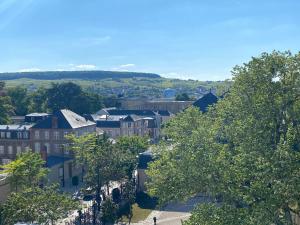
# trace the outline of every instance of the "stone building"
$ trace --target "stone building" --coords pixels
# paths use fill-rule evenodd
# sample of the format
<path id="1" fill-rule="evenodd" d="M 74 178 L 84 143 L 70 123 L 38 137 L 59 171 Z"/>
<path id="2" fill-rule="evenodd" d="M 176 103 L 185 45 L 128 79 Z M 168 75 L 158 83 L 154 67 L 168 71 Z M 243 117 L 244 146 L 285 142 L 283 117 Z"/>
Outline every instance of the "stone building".
<path id="1" fill-rule="evenodd" d="M 52 115 L 46 114 L 30 114 L 25 117 L 25 123 L 18 125 L 0 125 L 0 163 L 3 164 L 7 163 L 16 158 L 16 155 L 21 152 L 26 150 L 31 149 L 35 152 L 39 153 L 44 147 L 49 155 L 68 155 L 69 153 L 66 147 L 69 142 L 65 136 L 68 134 L 73 133 L 78 136 L 88 133 L 92 133 L 96 132 L 96 123 L 88 120 L 67 109 L 63 109 L 58 111 Z"/>

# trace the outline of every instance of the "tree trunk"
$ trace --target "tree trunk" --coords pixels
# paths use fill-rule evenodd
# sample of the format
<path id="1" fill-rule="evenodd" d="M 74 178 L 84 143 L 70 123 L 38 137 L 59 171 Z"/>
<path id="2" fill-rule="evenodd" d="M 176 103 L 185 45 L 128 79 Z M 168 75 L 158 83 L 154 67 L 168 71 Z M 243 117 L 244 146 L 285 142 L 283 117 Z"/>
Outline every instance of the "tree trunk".
<path id="1" fill-rule="evenodd" d="M 109 182 L 106 183 L 107 191 L 107 196 L 111 195 L 110 194 L 109 189 Z"/>

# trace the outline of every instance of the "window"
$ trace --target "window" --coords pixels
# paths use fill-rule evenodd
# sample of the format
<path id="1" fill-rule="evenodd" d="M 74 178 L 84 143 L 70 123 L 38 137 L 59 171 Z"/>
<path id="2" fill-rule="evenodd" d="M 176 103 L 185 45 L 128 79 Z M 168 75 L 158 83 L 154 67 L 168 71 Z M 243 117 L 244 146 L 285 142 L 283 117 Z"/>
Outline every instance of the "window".
<path id="1" fill-rule="evenodd" d="M 35 145 L 35 152 L 38 153 L 40 152 L 40 143 L 36 142 Z"/>
<path id="2" fill-rule="evenodd" d="M 20 154 L 21 152 L 21 146 L 17 146 L 17 154 Z"/>
<path id="3" fill-rule="evenodd" d="M 54 134 L 54 138 L 55 140 L 59 140 L 59 131 L 55 131 Z"/>
<path id="4" fill-rule="evenodd" d="M 24 139 L 28 139 L 29 137 L 29 132 L 23 132 L 23 137 Z"/>
<path id="5" fill-rule="evenodd" d="M 13 147 L 12 146 L 8 146 L 8 154 L 13 154 Z"/>
<path id="6" fill-rule="evenodd" d="M 4 153 L 4 146 L 0 146 L 0 155 L 3 155 Z"/>
<path id="7" fill-rule="evenodd" d="M 6 132 L 6 138 L 11 138 L 11 133 L 10 132 Z"/>
<path id="8" fill-rule="evenodd" d="M 35 139 L 39 139 L 40 135 L 39 136 L 39 131 L 35 131 L 34 134 L 35 132 Z"/>
<path id="9" fill-rule="evenodd" d="M 49 140 L 50 137 L 49 132 L 50 131 L 45 131 L 44 136 L 45 134 L 45 139 L 48 140 Z"/>
<path id="10" fill-rule="evenodd" d="M 9 159 L 2 159 L 2 163 L 5 164 L 7 164 L 11 162 L 11 160 Z"/>
<path id="11" fill-rule="evenodd" d="M 49 143 L 45 143 L 45 147 L 48 154 L 50 153 L 50 144 Z"/>
<path id="12" fill-rule="evenodd" d="M 22 132 L 17 132 L 17 137 L 18 139 L 22 139 L 23 137 Z"/>
<path id="13" fill-rule="evenodd" d="M 5 138 L 5 132 L 2 131 L 0 135 L 1 135 L 1 138 Z"/>
<path id="14" fill-rule="evenodd" d="M 58 144 L 54 144 L 54 148 L 55 152 L 60 152 L 60 145 Z"/>
<path id="15" fill-rule="evenodd" d="M 129 121 L 128 126 L 129 129 L 132 125 Z"/>

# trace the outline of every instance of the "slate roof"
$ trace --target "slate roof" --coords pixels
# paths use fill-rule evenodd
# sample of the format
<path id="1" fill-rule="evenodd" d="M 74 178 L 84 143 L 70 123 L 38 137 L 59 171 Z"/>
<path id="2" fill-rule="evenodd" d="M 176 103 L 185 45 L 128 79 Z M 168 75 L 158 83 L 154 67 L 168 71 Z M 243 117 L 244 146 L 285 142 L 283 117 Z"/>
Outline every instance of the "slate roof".
<path id="1" fill-rule="evenodd" d="M 38 113 L 34 112 L 36 113 L 32 113 L 25 115 L 27 116 L 34 117 L 35 116 L 39 116 L 37 117 L 42 116 L 49 116 L 49 114 L 47 113 Z"/>
<path id="2" fill-rule="evenodd" d="M 143 119 L 142 117 L 135 115 L 129 115 L 127 116 L 122 120 L 128 122 L 132 122 Z"/>
<path id="3" fill-rule="evenodd" d="M 105 110 L 110 114 L 108 115 L 129 115 L 146 116 L 156 116 L 156 113 L 154 111 L 150 110 L 126 110 L 110 109 Z"/>
<path id="4" fill-rule="evenodd" d="M 218 99 L 215 95 L 210 92 L 211 93 L 209 93 L 205 95 L 204 96 L 193 103 L 193 106 L 198 107 L 202 112 L 206 112 L 207 111 L 209 106 L 214 104 L 217 103 Z"/>
<path id="5" fill-rule="evenodd" d="M 71 111 L 66 109 L 63 109 L 56 112 L 52 115 L 46 119 L 39 122 L 35 125 L 34 124 L 33 128 L 47 129 L 51 129 L 53 124 L 52 123 L 53 116 L 57 118 L 57 128 L 60 129 L 73 129 L 87 126 L 94 125 L 95 123 L 91 121 L 87 120 L 79 115 Z"/>
<path id="6" fill-rule="evenodd" d="M 49 156 L 47 157 L 46 166 L 49 168 L 53 167 L 53 166 L 61 164 L 72 159 L 73 158 L 68 157 L 56 156 Z"/>
<path id="7" fill-rule="evenodd" d="M 34 124 L 30 124 L 26 125 L 0 125 L 0 130 L 13 130 L 18 131 L 29 130 L 29 127 L 30 129 L 33 125 Z"/>
<path id="8" fill-rule="evenodd" d="M 137 168 L 140 169 L 147 169 L 148 167 L 148 163 L 154 161 L 152 152 L 149 150 L 143 153 L 139 154 L 138 163 L 138 164 Z"/>

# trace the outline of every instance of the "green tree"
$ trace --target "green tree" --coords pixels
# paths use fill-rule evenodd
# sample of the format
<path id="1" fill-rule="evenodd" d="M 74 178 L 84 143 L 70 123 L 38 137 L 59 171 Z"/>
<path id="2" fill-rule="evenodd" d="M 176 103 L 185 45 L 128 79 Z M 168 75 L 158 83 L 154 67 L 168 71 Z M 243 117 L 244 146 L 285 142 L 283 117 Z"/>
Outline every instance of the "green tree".
<path id="1" fill-rule="evenodd" d="M 5 83 L 0 81 L 0 124 L 6 124 L 10 122 L 10 115 L 14 114 L 13 113 L 13 108 L 12 106 L 10 97 L 6 95 L 6 93 L 4 89 L 5 85 Z"/>
<path id="2" fill-rule="evenodd" d="M 28 151 L 17 155 L 17 159 L 8 164 L 2 166 L 3 172 L 9 174 L 8 178 L 11 185 L 14 190 L 5 202 L 0 208 L 0 215 L 2 223 L 6 225 L 10 225 L 20 221 L 27 222 L 37 222 L 40 224 L 54 224 L 55 221 L 66 216 L 71 209 L 75 209 L 78 205 L 70 198 L 63 194 L 59 194 L 57 186 L 53 186 L 40 188 L 41 181 L 45 178 L 48 172 L 48 169 L 44 168 L 45 163 L 39 154 Z"/>
<path id="3" fill-rule="evenodd" d="M 187 224 L 213 224 L 217 225 L 228 224 L 277 224 L 293 224 L 291 213 L 299 213 L 300 197 L 298 190 L 300 190 L 300 147 L 299 143 L 300 131 L 300 91 L 299 86 L 300 54 L 274 52 L 270 54 L 265 53 L 242 66 L 235 67 L 233 71 L 233 83 L 230 90 L 223 99 L 205 114 L 191 108 L 170 121 L 166 131 L 171 141 L 159 149 L 157 153 L 161 158 L 151 165 L 149 172 L 150 177 L 149 188 L 151 193 L 159 197 L 161 202 L 186 199 L 199 193 L 204 193 L 219 200 L 220 204 L 215 203 L 203 204 L 196 208 Z"/>
<path id="4" fill-rule="evenodd" d="M 30 99 L 30 104 L 28 107 L 28 111 L 31 112 L 48 112 L 49 110 L 47 107 L 47 100 L 48 96 L 47 93 L 47 89 L 40 87 L 39 89 L 29 94 L 28 98 Z"/>
<path id="5" fill-rule="evenodd" d="M 30 99 L 27 92 L 27 89 L 23 87 L 19 86 L 13 88 L 9 88 L 7 92 L 8 96 L 10 96 L 12 104 L 14 108 L 14 113 L 17 115 L 22 115 L 22 116 L 27 114 L 29 109 Z"/>
<path id="6" fill-rule="evenodd" d="M 178 101 L 190 101 L 191 99 L 188 95 L 187 93 L 184 93 L 176 95 L 175 100 Z"/>
<path id="7" fill-rule="evenodd" d="M 92 188 L 96 193 L 96 199 L 98 206 L 98 210 L 100 210 L 101 194 L 101 188 L 103 185 L 107 185 L 107 190 L 109 195 L 109 181 L 119 181 L 124 174 L 120 165 L 121 160 L 121 156 L 117 150 L 113 145 L 111 140 L 105 135 L 98 136 L 91 134 L 85 136 L 80 137 L 76 137 L 73 135 L 69 136 L 69 140 L 73 143 L 71 149 L 71 150 L 75 152 L 77 163 L 81 164 L 85 168 L 85 172 L 84 177 L 86 186 Z"/>
<path id="8" fill-rule="evenodd" d="M 26 188 L 31 187 L 37 186 L 43 178 L 45 178 L 48 172 L 48 169 L 44 168 L 45 162 L 38 153 L 34 153 L 31 151 L 27 151 L 17 155 L 17 159 L 1 167 L 4 170 L 0 171 L 0 172 L 9 174 L 8 178 L 11 186 L 13 190 L 17 192 L 18 190 Z"/>
<path id="9" fill-rule="evenodd" d="M 53 112 L 60 109 L 66 108 L 71 110 L 79 114 L 89 113 L 93 113 L 103 107 L 103 102 L 102 97 L 96 94 L 84 92 L 80 86 L 76 84 L 71 82 L 65 83 L 53 83 L 51 87 L 47 91 L 46 96 L 47 94 L 47 107 Z"/>
<path id="10" fill-rule="evenodd" d="M 65 108 L 67 108 L 73 111 L 75 111 L 73 107 L 76 103 L 80 104 L 81 103 L 76 101 L 81 95 L 82 94 L 82 90 L 80 86 L 71 82 L 66 82 L 68 83 L 60 83 L 62 84 L 56 83 L 52 83 L 52 85 L 47 91 L 47 106 L 52 112 Z M 81 98 L 80 101 L 82 100 Z"/>
<path id="11" fill-rule="evenodd" d="M 136 168 L 138 161 L 137 163 L 138 158 L 138 154 L 144 152 L 148 149 L 149 145 L 147 137 L 133 136 L 122 136 L 124 137 L 119 137 L 116 142 L 115 147 L 119 152 L 122 156 L 121 159 L 121 163 L 127 177 L 130 181 L 132 178 L 133 172 Z"/>
<path id="12" fill-rule="evenodd" d="M 26 222 L 42 224 L 52 224 L 54 225 L 57 220 L 65 217 L 69 211 L 78 207 L 77 203 L 67 196 L 63 194 L 58 194 L 58 190 L 56 186 L 50 186 L 43 189 L 39 188 L 40 187 L 27 188 L 19 192 L 14 192 L 11 194 L 3 205 L 2 216 L 3 214 L 3 224 L 7 225 L 11 225 L 21 221 Z"/>
<path id="13" fill-rule="evenodd" d="M 114 223 L 116 221 L 117 217 L 117 215 L 118 205 L 113 202 L 110 198 L 107 198 L 103 203 L 101 207 L 102 215 L 101 217 L 102 221 L 104 224 L 109 223 Z"/>

